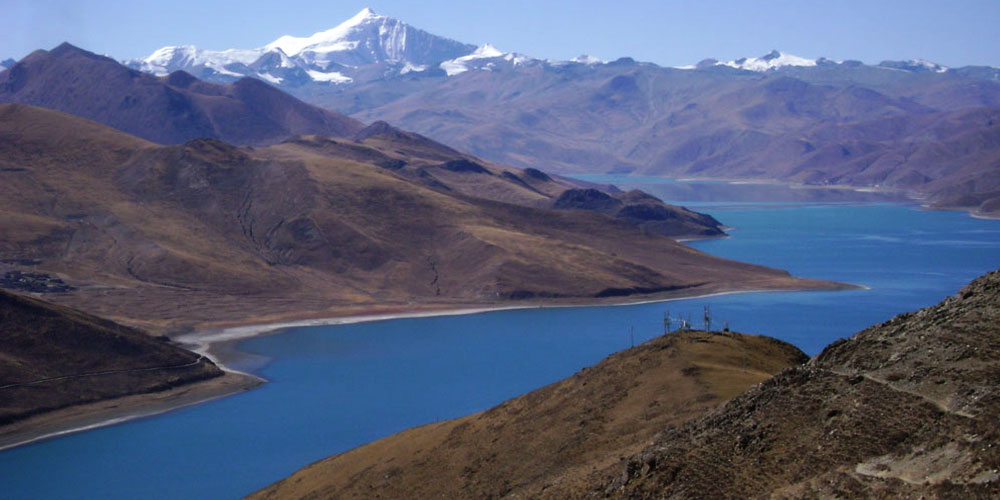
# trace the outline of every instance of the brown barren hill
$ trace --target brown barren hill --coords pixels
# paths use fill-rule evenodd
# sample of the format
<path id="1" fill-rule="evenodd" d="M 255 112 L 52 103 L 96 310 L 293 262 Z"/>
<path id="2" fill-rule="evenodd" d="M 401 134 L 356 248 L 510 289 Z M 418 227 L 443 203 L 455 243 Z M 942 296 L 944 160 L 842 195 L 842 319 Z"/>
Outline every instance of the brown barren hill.
<path id="1" fill-rule="evenodd" d="M 224 375 L 208 358 L 172 345 L 164 338 L 154 338 L 141 331 L 64 307 L 23 296 L 0 291 L 0 415 L 0 437 L 8 424 L 40 414 L 73 406 L 130 395 L 158 392 Z"/>
<path id="2" fill-rule="evenodd" d="M 805 365 L 791 369 L 723 405 L 709 415 L 666 430 L 649 447 L 605 471 L 606 476 L 574 495 L 578 498 L 955 498 L 1000 498 L 1000 344 L 1000 270 L 977 279 L 941 304 L 898 316 L 831 345 Z"/>
<path id="3" fill-rule="evenodd" d="M 159 146 L 75 116 L 23 105 L 0 105 L 0 261 L 34 263 L 30 269 L 60 276 L 78 290 L 51 295 L 51 300 L 159 332 L 208 323 L 254 323 L 421 307 L 453 308 L 465 305 L 524 304 L 542 300 L 566 302 L 634 296 L 661 297 L 733 290 L 838 288 L 842 285 L 792 277 L 785 272 L 712 257 L 621 219 L 587 210 L 555 210 L 509 203 L 431 182 L 414 172 L 398 172 L 379 159 L 391 138 L 369 138 L 362 142 L 309 139 L 295 140 L 263 149 L 240 148 L 215 140 L 198 140 L 175 146 Z M 397 160 L 418 163 L 427 159 L 400 146 Z"/>
<path id="4" fill-rule="evenodd" d="M 736 333 L 687 331 L 668 334 L 614 355 L 566 379 L 507 402 L 481 413 L 411 429 L 314 464 L 252 496 L 261 499 L 310 498 L 530 498 L 542 496 L 556 498 L 581 487 L 594 469 L 603 469 L 640 450 L 661 428 L 691 419 L 790 366 L 804 362 L 808 358 L 794 346 L 770 338 Z"/>

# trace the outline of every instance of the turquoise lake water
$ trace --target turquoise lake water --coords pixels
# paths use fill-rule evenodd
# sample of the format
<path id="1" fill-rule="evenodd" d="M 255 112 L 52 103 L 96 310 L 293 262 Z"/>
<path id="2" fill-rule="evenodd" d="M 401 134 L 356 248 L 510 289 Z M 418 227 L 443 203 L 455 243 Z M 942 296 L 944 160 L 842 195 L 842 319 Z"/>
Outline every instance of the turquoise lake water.
<path id="1" fill-rule="evenodd" d="M 899 313 L 934 304 L 980 274 L 1000 266 L 1000 221 L 977 220 L 959 212 L 933 212 L 897 203 L 803 203 L 792 197 L 778 203 L 681 201 L 732 226 L 731 238 L 690 243 L 715 255 L 786 269 L 797 275 L 867 285 L 871 290 L 740 294 L 631 306 L 548 308 L 295 329 L 242 342 L 239 349 L 270 359 L 253 370 L 271 382 L 250 392 L 154 417 L 83 432 L 0 452 L 0 498 L 236 498 L 264 486 L 316 460 L 412 426 L 471 413 L 565 377 L 629 345 L 632 328 L 636 344 L 661 333 L 663 312 L 700 318 L 703 305 L 710 305 L 716 325 L 727 319 L 733 330 L 771 335 L 791 342 L 813 355 L 834 340 Z M 643 188 L 671 199 L 669 187 L 646 183 Z"/>

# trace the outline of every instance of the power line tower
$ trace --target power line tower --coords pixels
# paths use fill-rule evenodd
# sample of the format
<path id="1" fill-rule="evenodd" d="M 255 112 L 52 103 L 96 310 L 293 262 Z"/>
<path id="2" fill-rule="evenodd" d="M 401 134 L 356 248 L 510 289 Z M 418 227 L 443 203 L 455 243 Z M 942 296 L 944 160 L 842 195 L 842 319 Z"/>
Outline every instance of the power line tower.
<path id="1" fill-rule="evenodd" d="M 671 331 L 672 321 L 669 310 L 664 313 L 663 323 L 664 329 L 664 334 L 668 334 Z"/>
<path id="2" fill-rule="evenodd" d="M 710 306 L 706 305 L 704 307 L 704 327 L 705 331 L 711 331 L 711 315 Z"/>

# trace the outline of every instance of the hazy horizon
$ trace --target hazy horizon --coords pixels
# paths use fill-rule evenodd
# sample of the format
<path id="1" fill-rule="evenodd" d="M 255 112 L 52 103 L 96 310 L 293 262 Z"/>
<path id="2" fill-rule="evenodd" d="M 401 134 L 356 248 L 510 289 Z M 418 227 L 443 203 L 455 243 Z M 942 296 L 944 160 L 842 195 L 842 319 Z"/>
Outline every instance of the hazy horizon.
<path id="1" fill-rule="evenodd" d="M 260 47 L 283 35 L 304 36 L 336 26 L 366 7 L 434 34 L 477 45 L 489 42 L 504 51 L 518 52 L 539 58 L 568 59 L 585 53 L 606 60 L 628 57 L 667 66 L 690 65 L 708 57 L 723 60 L 760 56 L 774 49 L 808 58 L 855 59 L 872 65 L 884 60 L 924 59 L 952 67 L 971 65 L 1000 66 L 1000 51 L 995 50 L 995 27 L 1000 20 L 1000 3 L 992 0 L 968 0 L 946 4 L 932 1 L 837 2 L 823 5 L 779 0 L 748 3 L 711 0 L 697 4 L 643 0 L 616 2 L 550 2 L 540 5 L 522 0 L 503 2 L 452 2 L 437 0 L 417 4 L 400 0 L 372 0 L 335 3 L 304 0 L 277 3 L 264 1 L 179 3 L 158 1 L 127 8 L 113 1 L 14 0 L 5 7 L 9 34 L 0 44 L 0 59 L 19 59 L 36 49 L 51 49 L 64 41 L 118 59 L 141 58 L 166 45 L 192 45 L 213 50 Z"/>

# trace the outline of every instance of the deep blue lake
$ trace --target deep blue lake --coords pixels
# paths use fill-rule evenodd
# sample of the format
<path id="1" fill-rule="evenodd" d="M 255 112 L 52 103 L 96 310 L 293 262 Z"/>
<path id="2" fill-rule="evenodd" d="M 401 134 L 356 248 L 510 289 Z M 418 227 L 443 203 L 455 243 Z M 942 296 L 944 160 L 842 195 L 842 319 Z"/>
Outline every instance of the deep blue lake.
<path id="1" fill-rule="evenodd" d="M 0 452 L 0 498 L 236 498 L 264 486 L 313 461 L 412 426 L 475 412 L 564 377 L 630 345 L 632 328 L 636 344 L 661 333 L 663 312 L 700 318 L 703 305 L 710 305 L 717 326 L 726 319 L 733 330 L 771 335 L 791 342 L 813 355 L 834 340 L 900 313 L 938 302 L 980 274 L 1000 266 L 1000 221 L 975 220 L 964 213 L 924 211 L 909 204 L 802 201 L 800 194 L 763 203 L 731 194 L 725 203 L 684 196 L 692 187 L 641 179 L 590 178 L 597 181 L 641 184 L 644 189 L 713 215 L 732 228 L 732 238 L 689 243 L 714 255 L 786 269 L 797 275 L 866 285 L 870 290 L 741 294 L 628 306 L 548 308 L 293 329 L 281 334 L 242 341 L 240 350 L 268 358 L 270 362 L 253 370 L 271 382 L 250 392 L 153 417 L 71 435 Z"/>

